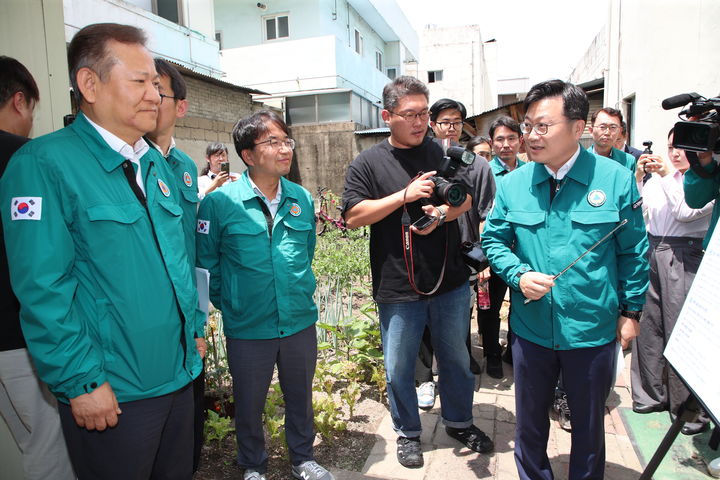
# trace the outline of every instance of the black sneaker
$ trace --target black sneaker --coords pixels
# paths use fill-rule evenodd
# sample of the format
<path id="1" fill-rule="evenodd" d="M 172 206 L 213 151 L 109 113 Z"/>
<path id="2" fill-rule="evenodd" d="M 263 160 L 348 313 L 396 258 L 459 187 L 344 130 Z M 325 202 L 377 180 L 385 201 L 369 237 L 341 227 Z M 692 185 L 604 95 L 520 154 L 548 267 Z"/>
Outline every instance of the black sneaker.
<path id="1" fill-rule="evenodd" d="M 457 440 L 473 451 L 480 453 L 488 453 L 494 451 L 494 443 L 484 432 L 474 425 L 472 425 L 466 428 L 460 429 L 446 426 L 446 433 L 451 437 Z"/>
<path id="2" fill-rule="evenodd" d="M 420 439 L 419 437 L 414 437 L 410 438 L 406 437 L 398 437 L 397 442 L 397 459 L 401 465 L 407 468 L 418 468 L 423 467 L 424 463 Z"/>
<path id="3" fill-rule="evenodd" d="M 567 401 L 567 397 L 565 393 L 561 393 L 555 397 L 553 405 L 553 409 L 558 417 L 558 421 L 559 425 L 563 430 L 567 431 L 571 431 L 571 413 Z"/>

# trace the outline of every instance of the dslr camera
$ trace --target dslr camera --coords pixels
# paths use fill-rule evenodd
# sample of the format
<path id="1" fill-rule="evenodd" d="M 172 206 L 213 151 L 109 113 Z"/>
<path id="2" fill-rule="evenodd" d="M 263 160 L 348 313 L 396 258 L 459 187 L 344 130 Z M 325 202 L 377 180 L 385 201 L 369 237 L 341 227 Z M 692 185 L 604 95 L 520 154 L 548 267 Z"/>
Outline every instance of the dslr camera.
<path id="1" fill-rule="evenodd" d="M 694 92 L 674 96 L 663 100 L 662 105 L 663 109 L 668 110 L 687 105 L 679 114 L 680 118 L 697 117 L 695 121 L 680 121 L 675 124 L 673 147 L 692 152 L 709 152 L 720 153 L 720 97 L 710 98 L 703 97 Z"/>
<path id="2" fill-rule="evenodd" d="M 465 200 L 467 193 L 467 189 L 463 184 L 450 181 L 448 178 L 452 178 L 459 168 L 471 165 L 475 159 L 475 154 L 466 150 L 463 147 L 457 146 L 448 147 L 435 176 L 427 178 L 434 183 L 434 191 L 428 202 L 434 205 L 448 204 L 455 207 L 460 206 Z"/>

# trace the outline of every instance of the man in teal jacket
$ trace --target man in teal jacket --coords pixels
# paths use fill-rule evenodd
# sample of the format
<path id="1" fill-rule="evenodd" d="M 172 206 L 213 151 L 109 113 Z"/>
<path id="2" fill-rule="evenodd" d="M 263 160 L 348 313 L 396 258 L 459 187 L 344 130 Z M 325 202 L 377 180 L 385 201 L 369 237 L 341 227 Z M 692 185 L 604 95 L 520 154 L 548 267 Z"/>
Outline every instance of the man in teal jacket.
<path id="1" fill-rule="evenodd" d="M 587 96 L 579 87 L 557 80 L 536 84 L 525 99 L 526 115 L 522 126 L 529 156 L 535 163 L 510 173 L 498 185 L 495 206 L 487 221 L 483 235 L 483 246 L 493 269 L 512 289 L 512 342 L 516 395 L 516 425 L 515 458 L 521 479 L 553 479 L 546 451 L 549 429 L 548 411 L 558 377 L 561 372 L 573 420 L 573 442 L 570 460 L 569 478 L 603 478 L 605 462 L 603 407 L 613 384 L 616 338 L 624 347 L 639 331 L 638 321 L 648 282 L 645 255 L 648 247 L 639 196 L 631 172 L 611 161 L 585 151 L 578 142 L 585 126 L 588 108 Z M 625 224 L 559 278 L 553 277 L 624 220 Z"/>
<path id="2" fill-rule="evenodd" d="M 614 146 L 618 138 L 622 133 L 622 127 L 623 119 L 622 112 L 614 108 L 606 107 L 594 112 L 591 117 L 591 125 L 593 140 L 593 145 L 589 146 L 589 151 L 598 155 L 609 158 L 635 173 L 636 165 L 635 158 L 630 154 L 616 148 Z"/>
<path id="3" fill-rule="evenodd" d="M 222 311 L 236 412 L 235 420 L 238 449 L 237 463 L 245 469 L 244 480 L 264 480 L 268 456 L 265 449 L 262 415 L 275 364 L 285 401 L 285 432 L 294 478 L 306 480 L 334 480 L 333 475 L 313 460 L 313 439 L 312 382 L 316 365 L 317 345 L 315 328 L 317 309 L 314 303 L 315 278 L 311 268 L 316 240 L 314 208 L 310 194 L 300 186 L 283 178 L 290 170 L 295 143 L 288 135 L 288 128 L 279 116 L 269 111 L 261 111 L 239 121 L 233 132 L 235 147 L 248 169 L 238 180 L 208 194 L 202 202 L 198 213 L 197 234 L 198 265 L 210 271 L 210 298 Z"/>
<path id="4" fill-rule="evenodd" d="M 144 46 L 144 32 L 131 26 L 99 23 L 80 30 L 70 43 L 68 55 L 74 90 L 82 111 L 71 126 L 28 143 L 14 156 L 0 183 L 0 197 L 8 208 L 2 213 L 12 284 L 21 305 L 21 320 L 27 344 L 40 376 L 59 399 L 64 434 L 78 478 L 190 478 L 192 466 L 192 392 L 189 385 L 202 368 L 195 337 L 203 337 L 202 325 L 196 321 L 197 296 L 183 239 L 178 191 L 166 161 L 141 138 L 144 133 L 155 128 L 159 99 L 154 61 Z"/>
<path id="5" fill-rule="evenodd" d="M 182 222 L 186 250 L 192 273 L 195 269 L 196 259 L 195 233 L 197 217 L 198 188 L 197 183 L 197 168 L 193 160 L 176 146 L 174 135 L 177 119 L 184 117 L 188 109 L 187 88 L 185 81 L 177 69 L 164 59 L 156 58 L 154 62 L 159 76 L 159 91 L 161 99 L 156 128 L 145 136 L 148 141 L 165 159 L 172 172 L 179 194 L 179 203 L 183 211 Z M 205 384 L 204 368 L 193 382 L 193 392 L 195 409 L 194 430 L 193 473 L 198 470 L 204 434 L 205 406 L 204 400 Z M 197 306 L 197 323 L 205 325 L 205 313 Z M 203 359 L 207 346 L 203 340 L 199 338 L 198 351 Z"/>

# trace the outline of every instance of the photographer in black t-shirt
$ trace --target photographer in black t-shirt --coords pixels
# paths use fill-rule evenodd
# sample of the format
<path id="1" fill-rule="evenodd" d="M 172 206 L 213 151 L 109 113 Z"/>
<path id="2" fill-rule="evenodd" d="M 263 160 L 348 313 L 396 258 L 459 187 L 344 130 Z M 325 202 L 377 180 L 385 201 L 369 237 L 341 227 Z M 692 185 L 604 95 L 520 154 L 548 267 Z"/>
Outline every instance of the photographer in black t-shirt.
<path id="1" fill-rule="evenodd" d="M 443 420 L 448 434 L 474 451 L 485 453 L 494 449 L 493 442 L 472 423 L 472 402 L 474 379 L 469 369 L 469 357 L 465 342 L 469 326 L 469 290 L 467 286 L 469 271 L 464 263 L 460 249 L 460 235 L 456 219 L 471 206 L 472 198 L 468 195 L 461 206 L 423 204 L 420 199 L 428 199 L 433 195 L 434 183 L 428 178 L 435 174 L 443 156 L 442 147 L 426 136 L 428 125 L 428 88 L 414 77 L 400 76 L 384 88 L 382 117 L 391 130 L 390 138 L 361 153 L 352 163 L 347 171 L 343 201 L 343 214 L 350 229 L 371 224 L 370 251 L 374 298 L 378 304 L 391 414 L 395 430 L 398 434 L 397 457 L 403 466 L 414 469 L 423 465 L 420 437 L 421 428 L 414 382 L 415 361 L 425 325 L 430 329 L 441 380 L 439 386 Z M 422 231 L 412 226 L 407 238 L 401 220 L 406 210 L 412 223 L 427 214 L 437 219 Z M 451 180 L 470 185 L 460 172 Z"/>

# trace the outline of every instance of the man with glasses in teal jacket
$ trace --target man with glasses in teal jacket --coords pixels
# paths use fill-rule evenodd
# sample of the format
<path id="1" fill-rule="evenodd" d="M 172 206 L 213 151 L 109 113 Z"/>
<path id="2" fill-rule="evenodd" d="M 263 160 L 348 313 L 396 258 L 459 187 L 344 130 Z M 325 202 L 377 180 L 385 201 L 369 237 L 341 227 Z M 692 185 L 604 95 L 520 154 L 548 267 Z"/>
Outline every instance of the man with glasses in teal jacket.
<path id="1" fill-rule="evenodd" d="M 584 129 L 588 111 L 588 101 L 584 92 L 574 85 L 557 80 L 536 84 L 527 95 L 525 120 L 522 126 L 529 158 L 534 162 L 509 174 L 498 184 L 495 205 L 485 225 L 483 245 L 493 270 L 512 288 L 512 344 L 516 397 L 515 459 L 521 479 L 552 479 L 553 475 L 547 455 L 549 427 L 548 412 L 558 378 L 561 373 L 573 419 L 569 478 L 603 478 L 605 463 L 604 426 L 605 403 L 613 384 L 617 339 L 624 347 L 638 334 L 640 313 L 648 284 L 646 252 L 648 247 L 640 200 L 632 173 L 617 163 L 584 150 L 578 143 Z M 606 239 L 559 277 L 554 277 L 606 235 Z"/>
<path id="2" fill-rule="evenodd" d="M 80 29 L 69 45 L 68 54 L 71 80 L 81 111 L 71 126 L 29 142 L 14 155 L 0 183 L 3 223 L 12 284 L 21 305 L 21 320 L 28 348 L 39 374 L 58 399 L 63 432 L 75 471 L 80 479 L 190 478 L 192 474 L 193 404 L 191 382 L 202 369 L 197 349 L 203 342 L 203 327 L 196 314 L 198 301 L 182 231 L 179 193 L 166 162 L 141 136 L 155 128 L 160 100 L 157 74 L 142 31 L 134 27 L 115 24 L 96 24 Z"/>
<path id="3" fill-rule="evenodd" d="M 314 303 L 315 278 L 311 268 L 316 241 L 313 201 L 306 189 L 284 178 L 290 171 L 295 143 L 289 136 L 286 124 L 276 113 L 261 111 L 239 121 L 233 131 L 234 146 L 248 169 L 238 180 L 208 194 L 202 202 L 198 213 L 197 236 L 198 265 L 210 271 L 210 299 L 222 312 L 236 412 L 235 421 L 238 450 L 237 463 L 245 470 L 243 480 L 264 480 L 268 459 L 264 439 L 262 414 L 275 365 L 285 402 L 285 433 L 294 477 L 303 480 L 334 480 L 334 476 L 314 461 L 313 444 L 315 436 L 313 429 L 312 385 L 317 355 L 316 329 L 317 309 Z"/>

